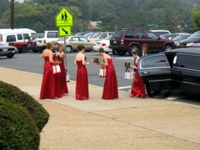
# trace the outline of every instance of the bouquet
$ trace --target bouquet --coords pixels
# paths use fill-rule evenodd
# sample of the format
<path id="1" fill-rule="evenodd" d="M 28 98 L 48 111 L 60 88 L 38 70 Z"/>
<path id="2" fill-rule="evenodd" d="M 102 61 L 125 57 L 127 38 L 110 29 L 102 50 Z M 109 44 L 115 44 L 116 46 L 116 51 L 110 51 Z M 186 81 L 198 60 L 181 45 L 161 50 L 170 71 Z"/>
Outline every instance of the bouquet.
<path id="1" fill-rule="evenodd" d="M 126 70 L 127 69 L 130 67 L 131 63 L 129 62 L 125 62 L 124 67 L 125 65 Z"/>
<path id="2" fill-rule="evenodd" d="M 93 61 L 94 63 L 99 64 L 100 64 L 100 59 L 98 58 L 94 58 Z"/>
<path id="3" fill-rule="evenodd" d="M 56 60 L 59 61 L 63 61 L 64 57 L 65 57 L 64 54 L 59 53 L 61 54 L 57 53 L 56 56 Z"/>

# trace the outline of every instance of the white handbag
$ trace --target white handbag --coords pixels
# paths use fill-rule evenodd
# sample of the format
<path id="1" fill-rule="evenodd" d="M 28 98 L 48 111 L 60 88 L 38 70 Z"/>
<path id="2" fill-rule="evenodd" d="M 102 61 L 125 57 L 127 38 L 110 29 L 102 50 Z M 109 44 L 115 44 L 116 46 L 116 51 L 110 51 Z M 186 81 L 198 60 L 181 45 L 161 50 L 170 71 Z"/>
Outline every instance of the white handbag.
<path id="1" fill-rule="evenodd" d="M 66 81 L 69 82 L 70 82 L 70 75 L 67 70 L 66 75 Z"/>
<path id="2" fill-rule="evenodd" d="M 103 67 L 101 69 L 100 67 L 99 76 L 100 77 L 106 77 L 106 69 L 107 68 Z"/>
<path id="3" fill-rule="evenodd" d="M 61 73 L 61 70 L 60 65 L 53 65 L 53 74 Z"/>
<path id="4" fill-rule="evenodd" d="M 125 77 L 124 78 L 128 80 L 133 80 L 134 77 L 133 72 L 134 71 L 127 69 L 129 70 L 125 70 Z"/>

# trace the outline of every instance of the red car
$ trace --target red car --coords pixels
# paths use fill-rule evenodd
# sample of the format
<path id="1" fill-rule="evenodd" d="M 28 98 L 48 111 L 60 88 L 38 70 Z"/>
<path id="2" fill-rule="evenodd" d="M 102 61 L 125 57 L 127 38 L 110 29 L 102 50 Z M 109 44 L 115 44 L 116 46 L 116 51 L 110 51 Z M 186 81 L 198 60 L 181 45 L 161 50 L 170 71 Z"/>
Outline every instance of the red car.
<path id="1" fill-rule="evenodd" d="M 128 51 L 129 55 L 132 55 L 133 50 L 135 50 L 140 51 L 141 49 L 142 44 L 146 43 L 147 45 L 148 43 L 148 51 L 149 53 L 154 52 L 159 52 L 169 50 L 175 48 L 175 44 L 172 40 L 162 39 L 154 33 L 150 31 L 146 30 L 118 30 L 120 31 L 116 31 L 111 38 L 110 43 L 110 48 L 114 51 L 118 53 L 118 55 L 124 56 Z"/>

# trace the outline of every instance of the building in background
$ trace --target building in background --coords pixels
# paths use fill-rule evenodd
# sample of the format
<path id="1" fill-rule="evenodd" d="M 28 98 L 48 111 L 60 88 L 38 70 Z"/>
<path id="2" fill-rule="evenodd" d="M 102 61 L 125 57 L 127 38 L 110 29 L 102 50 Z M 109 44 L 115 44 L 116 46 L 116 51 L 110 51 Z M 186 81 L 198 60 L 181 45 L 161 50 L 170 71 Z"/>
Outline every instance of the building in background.
<path id="1" fill-rule="evenodd" d="M 99 24 L 103 23 L 101 22 L 103 21 L 90 21 L 89 19 L 88 26 L 88 30 L 92 31 L 98 29 L 99 29 Z"/>

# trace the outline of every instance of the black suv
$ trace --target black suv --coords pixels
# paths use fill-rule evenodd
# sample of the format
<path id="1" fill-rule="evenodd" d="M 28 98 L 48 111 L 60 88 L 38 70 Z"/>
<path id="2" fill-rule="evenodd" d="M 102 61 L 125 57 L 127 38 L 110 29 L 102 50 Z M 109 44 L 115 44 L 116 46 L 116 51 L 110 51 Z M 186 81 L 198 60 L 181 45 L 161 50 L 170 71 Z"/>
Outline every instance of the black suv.
<path id="1" fill-rule="evenodd" d="M 139 62 L 138 63 L 139 65 L 138 69 L 140 76 L 144 78 L 146 85 L 147 91 L 149 96 L 154 96 L 154 94 L 158 94 L 162 91 L 160 90 L 177 89 L 183 91 L 183 92 L 187 92 L 199 95 L 200 93 L 200 49 L 194 48 L 179 48 L 181 49 L 177 49 L 160 53 L 156 54 L 146 55 L 140 58 Z"/>
<path id="2" fill-rule="evenodd" d="M 111 38 L 110 43 L 110 48 L 113 49 L 113 54 L 116 52 L 120 55 L 122 56 L 126 54 L 127 51 L 131 56 L 133 50 L 141 50 L 141 46 L 145 43 L 148 44 L 149 48 L 148 47 L 148 52 L 159 52 L 169 50 L 175 48 L 175 45 L 173 41 L 172 40 L 162 39 L 154 33 L 150 31 L 146 30 L 118 30 L 120 31 L 116 31 Z"/>

